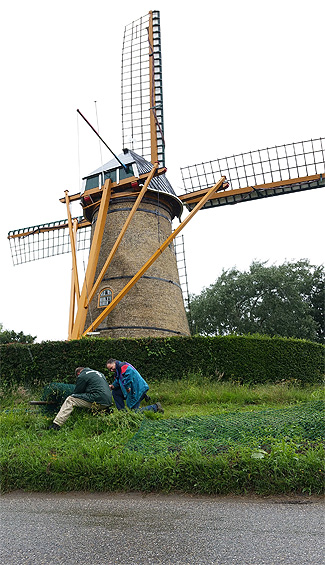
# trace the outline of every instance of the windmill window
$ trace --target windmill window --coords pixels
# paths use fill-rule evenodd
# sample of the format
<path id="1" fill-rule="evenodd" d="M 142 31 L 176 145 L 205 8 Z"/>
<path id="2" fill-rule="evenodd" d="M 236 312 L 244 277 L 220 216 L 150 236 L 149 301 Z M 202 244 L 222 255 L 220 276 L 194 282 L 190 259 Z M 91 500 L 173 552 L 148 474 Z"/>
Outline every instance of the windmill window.
<path id="1" fill-rule="evenodd" d="M 112 292 L 109 288 L 105 288 L 100 292 L 98 302 L 98 306 L 99 308 L 103 308 L 107 306 L 111 303 L 113 297 L 113 293 Z"/>
<path id="2" fill-rule="evenodd" d="M 112 171 L 108 171 L 104 172 L 104 179 L 103 184 L 109 178 L 113 181 L 111 182 L 116 182 L 116 170 L 110 170 Z"/>
<path id="3" fill-rule="evenodd" d="M 126 165 L 126 171 L 124 168 L 120 167 L 119 170 L 119 180 L 121 180 L 129 177 L 133 177 L 134 175 L 132 164 L 130 165 Z"/>
<path id="4" fill-rule="evenodd" d="M 99 187 L 99 176 L 97 175 L 86 179 L 85 190 L 89 190 L 90 189 Z"/>

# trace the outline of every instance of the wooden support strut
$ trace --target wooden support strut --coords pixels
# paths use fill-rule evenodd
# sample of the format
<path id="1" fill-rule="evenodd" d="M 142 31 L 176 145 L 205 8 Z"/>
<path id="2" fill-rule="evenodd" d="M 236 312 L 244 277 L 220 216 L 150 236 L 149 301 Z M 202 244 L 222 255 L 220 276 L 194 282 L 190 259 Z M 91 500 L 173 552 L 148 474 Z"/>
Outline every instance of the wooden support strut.
<path id="1" fill-rule="evenodd" d="M 129 225 L 136 211 L 137 210 L 150 183 L 155 174 L 158 167 L 158 162 L 156 162 L 153 167 L 144 184 L 138 196 L 118 237 L 112 248 L 111 252 L 106 260 L 101 272 L 92 288 L 89 292 L 88 297 L 88 303 L 90 303 L 94 296 L 114 256 Z"/>
<path id="2" fill-rule="evenodd" d="M 65 200 L 67 209 L 68 219 L 68 224 L 70 240 L 72 255 L 72 265 L 74 285 L 75 290 L 78 300 L 80 296 L 78 276 L 77 268 L 76 251 L 76 242 L 73 227 L 70 209 L 68 192 L 66 189 L 65 194 Z"/>
<path id="3" fill-rule="evenodd" d="M 226 177 L 222 177 L 217 184 L 210 188 L 208 192 L 204 195 L 200 201 L 185 219 L 173 232 L 151 257 L 126 285 L 122 290 L 102 312 L 93 323 L 82 335 L 85 336 L 92 330 L 97 328 L 100 324 L 122 299 L 163 252 L 178 234 L 187 224 L 192 218 L 202 207 L 206 201 L 210 199 L 212 194 L 217 191 L 222 187 Z"/>
<path id="4" fill-rule="evenodd" d="M 90 250 L 89 257 L 82 290 L 77 305 L 77 312 L 75 321 L 71 335 L 71 339 L 79 339 L 86 320 L 87 310 L 85 306 L 87 299 L 87 294 L 93 283 L 101 245 L 111 193 L 111 179 L 107 179 L 103 187 L 101 200 L 94 234 Z"/>
<path id="5" fill-rule="evenodd" d="M 68 335 L 68 339 L 72 338 L 71 337 L 73 327 L 75 310 L 76 294 L 75 273 L 73 268 L 72 267 L 71 279 L 70 302 L 69 316 Z M 73 233 L 75 245 L 76 245 L 76 241 L 78 226 L 78 220 L 75 218 L 73 221 Z M 79 296 L 76 297 L 79 298 Z"/>
<path id="6" fill-rule="evenodd" d="M 78 323 L 80 318 L 79 332 L 77 335 L 77 328 L 71 335 L 71 339 L 78 339 L 80 336 L 86 320 L 87 310 L 88 306 L 93 298 L 104 276 L 106 271 L 114 256 L 129 225 L 135 213 L 138 208 L 147 189 L 158 168 L 158 162 L 156 162 L 153 167 L 148 176 L 138 196 L 126 221 L 99 275 L 94 285 L 88 284 L 88 292 L 86 293 L 84 303 L 81 298 L 78 305 L 78 314 L 79 314 Z M 79 310 L 83 311 L 79 313 Z M 93 281 L 94 275 L 92 279 Z"/>

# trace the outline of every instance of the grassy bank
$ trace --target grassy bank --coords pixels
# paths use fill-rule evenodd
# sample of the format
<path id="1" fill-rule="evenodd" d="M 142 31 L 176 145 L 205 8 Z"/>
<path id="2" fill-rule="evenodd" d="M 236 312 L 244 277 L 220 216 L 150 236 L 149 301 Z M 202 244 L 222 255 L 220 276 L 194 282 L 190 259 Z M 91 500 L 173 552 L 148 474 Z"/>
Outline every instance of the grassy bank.
<path id="1" fill-rule="evenodd" d="M 1 429 L 1 474 L 2 492 L 17 489 L 55 492 L 77 490 L 106 491 L 175 491 L 205 494 L 243 494 L 248 493 L 267 494 L 294 493 L 321 494 L 324 483 L 324 452 L 321 440 L 320 413 L 324 392 L 321 387 L 297 387 L 293 382 L 274 385 L 241 386 L 233 383 L 216 383 L 193 376 L 177 382 L 150 383 L 150 395 L 153 401 L 161 401 L 165 409 L 165 414 L 117 412 L 110 414 L 76 410 L 58 433 L 47 429 L 53 418 L 28 404 L 30 399 L 40 398 L 42 390 L 27 391 L 21 388 L 2 394 Z M 307 409 L 307 405 L 318 409 L 313 419 Z M 296 418 L 298 411 L 301 417 L 297 425 Z"/>

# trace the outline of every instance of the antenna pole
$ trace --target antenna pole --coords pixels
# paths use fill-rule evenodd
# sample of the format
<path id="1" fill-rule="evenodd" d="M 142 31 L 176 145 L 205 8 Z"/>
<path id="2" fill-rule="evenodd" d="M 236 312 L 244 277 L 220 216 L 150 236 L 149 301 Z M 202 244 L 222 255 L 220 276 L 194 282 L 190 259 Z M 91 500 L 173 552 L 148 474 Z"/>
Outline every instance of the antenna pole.
<path id="1" fill-rule="evenodd" d="M 116 159 L 122 166 L 126 172 L 126 168 L 125 164 L 123 164 L 117 156 L 110 148 L 91 124 L 90 123 L 80 111 L 81 110 L 77 109 L 78 114 L 79 114 L 93 131 L 98 137 L 101 141 L 112 154 Z"/>

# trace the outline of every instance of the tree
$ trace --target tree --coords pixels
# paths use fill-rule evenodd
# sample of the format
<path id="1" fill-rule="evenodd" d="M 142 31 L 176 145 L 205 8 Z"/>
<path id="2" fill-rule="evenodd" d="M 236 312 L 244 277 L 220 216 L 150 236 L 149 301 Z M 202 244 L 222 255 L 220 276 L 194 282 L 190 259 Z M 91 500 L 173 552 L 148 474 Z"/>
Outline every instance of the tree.
<path id="1" fill-rule="evenodd" d="M 239 334 L 257 333 L 273 336 L 293 337 L 324 342 L 324 266 L 312 266 L 308 260 L 301 260 L 293 263 L 287 262 L 279 266 L 267 266 L 265 262 L 253 262 L 248 271 L 241 272 L 235 268 L 224 270 L 215 283 L 206 288 L 198 295 L 191 296 L 191 313 L 193 332 L 205 335 L 223 335 L 232 333 Z"/>
<path id="2" fill-rule="evenodd" d="M 29 334 L 25 335 L 22 331 L 18 333 L 12 330 L 5 330 L 4 331 L 3 326 L 0 322 L 0 344 L 17 343 L 26 343 L 30 344 L 34 342 L 36 338 L 36 336 L 34 336 L 34 337 Z"/>

